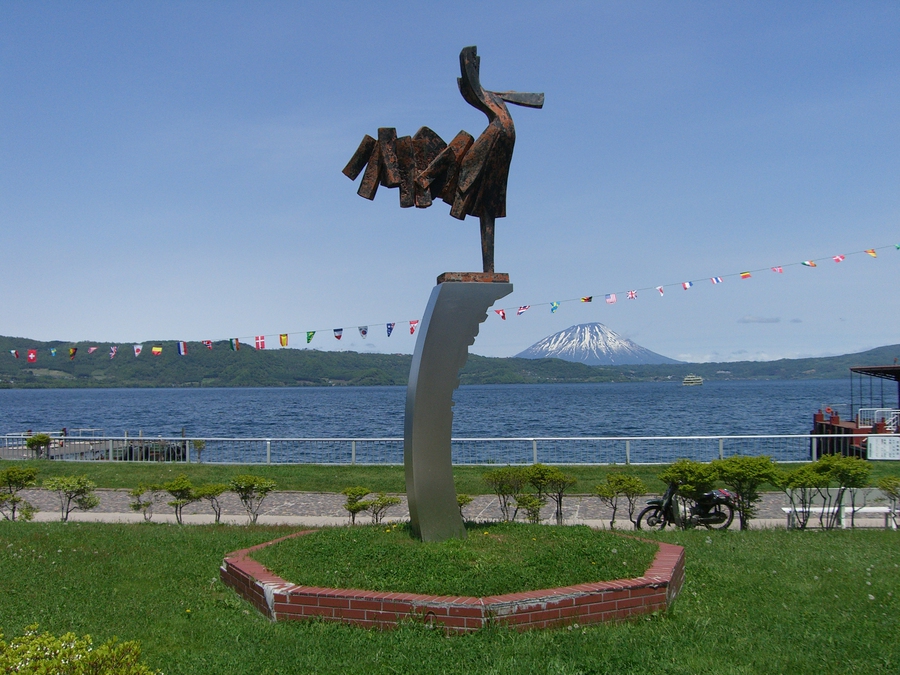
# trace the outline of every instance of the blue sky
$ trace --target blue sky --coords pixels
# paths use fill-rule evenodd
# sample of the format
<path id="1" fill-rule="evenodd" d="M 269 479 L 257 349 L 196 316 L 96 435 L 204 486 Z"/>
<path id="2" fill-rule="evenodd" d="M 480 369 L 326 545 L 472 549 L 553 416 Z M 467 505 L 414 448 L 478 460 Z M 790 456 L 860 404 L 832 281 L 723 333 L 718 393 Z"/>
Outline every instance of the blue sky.
<path id="1" fill-rule="evenodd" d="M 399 208 L 397 191 L 382 189 L 371 203 L 340 172 L 364 134 L 392 125 L 404 136 L 427 124 L 448 141 L 462 128 L 477 136 L 487 120 L 462 100 L 456 86 L 460 48 L 478 45 L 483 83 L 488 89 L 545 92 L 544 110 L 511 107 L 518 131 L 505 218 L 497 222 L 496 270 L 510 273 L 516 291 L 499 303 L 511 312 L 505 322 L 492 312 L 471 352 L 494 356 L 512 356 L 539 339 L 574 324 L 598 321 L 654 351 L 683 360 L 740 360 L 839 354 L 900 342 L 900 249 L 900 4 L 893 2 L 280 3 L 214 2 L 4 2 L 0 4 L 0 216 L 4 236 L 0 278 L 0 334 L 47 340 L 139 342 L 156 339 L 199 340 L 291 333 L 291 346 L 302 344 L 304 331 L 316 330 L 311 348 L 410 353 L 415 343 L 404 322 L 420 318 L 438 273 L 481 270 L 478 222 L 453 220 L 442 201 L 425 210 Z M 552 315 L 549 303 L 590 295 L 594 303 L 566 302 Z M 825 257 L 816 268 L 787 265 Z M 399 324 L 391 338 L 385 337 L 385 322 Z M 880 246 L 877 259 L 856 252 Z M 369 339 L 360 339 L 357 325 L 369 325 Z M 516 318 L 514 308 L 528 304 L 532 309 Z M 756 269 L 749 280 L 729 275 Z M 330 333 L 344 327 L 340 343 Z"/>

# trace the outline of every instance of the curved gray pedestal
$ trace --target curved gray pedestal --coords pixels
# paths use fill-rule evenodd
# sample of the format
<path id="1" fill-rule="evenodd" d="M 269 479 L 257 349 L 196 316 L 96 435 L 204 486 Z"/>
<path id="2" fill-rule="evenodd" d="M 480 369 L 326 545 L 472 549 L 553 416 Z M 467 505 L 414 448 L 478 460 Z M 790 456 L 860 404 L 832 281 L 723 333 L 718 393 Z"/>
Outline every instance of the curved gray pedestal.
<path id="1" fill-rule="evenodd" d="M 511 283 L 446 282 L 434 287 L 428 303 L 417 340 L 410 371 L 405 414 L 404 457 L 407 494 L 412 532 L 424 541 L 439 541 L 466 536 L 456 499 L 451 460 L 452 394 L 459 384 L 458 374 L 468 358 L 468 347 L 473 344 L 478 332 L 478 325 L 486 319 L 486 313 L 493 303 L 513 291 Z"/>

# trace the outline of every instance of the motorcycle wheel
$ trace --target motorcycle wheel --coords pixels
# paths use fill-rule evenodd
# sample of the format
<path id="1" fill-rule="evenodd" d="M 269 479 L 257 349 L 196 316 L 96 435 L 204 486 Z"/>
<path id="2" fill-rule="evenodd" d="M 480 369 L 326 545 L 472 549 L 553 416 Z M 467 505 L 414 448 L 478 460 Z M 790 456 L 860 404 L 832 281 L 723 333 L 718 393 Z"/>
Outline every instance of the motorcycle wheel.
<path id="1" fill-rule="evenodd" d="M 728 528 L 732 523 L 734 516 L 734 511 L 730 504 L 725 503 L 721 504 L 717 504 L 713 509 L 711 509 L 707 517 L 715 517 L 718 521 L 721 513 L 722 518 L 721 522 L 711 523 L 705 523 L 705 526 L 709 529 L 723 530 Z"/>
<path id="2" fill-rule="evenodd" d="M 667 521 L 664 512 L 657 506 L 651 506 L 644 509 L 639 515 L 636 521 L 636 527 L 639 531 L 643 529 L 650 530 L 656 529 L 661 531 L 667 525 Z"/>

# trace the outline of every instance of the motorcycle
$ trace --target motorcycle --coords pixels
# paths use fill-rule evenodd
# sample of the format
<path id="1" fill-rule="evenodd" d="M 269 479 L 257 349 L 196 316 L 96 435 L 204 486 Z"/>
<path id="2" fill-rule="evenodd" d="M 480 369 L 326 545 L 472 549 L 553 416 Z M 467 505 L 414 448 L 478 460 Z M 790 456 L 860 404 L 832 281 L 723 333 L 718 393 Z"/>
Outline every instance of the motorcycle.
<path id="1" fill-rule="evenodd" d="M 639 515 L 636 521 L 636 529 L 663 529 L 670 524 L 683 529 L 702 525 L 709 529 L 727 529 L 733 521 L 734 513 L 734 496 L 728 490 L 722 489 L 713 490 L 704 494 L 699 500 L 691 504 L 687 513 L 683 512 L 677 495 L 678 485 L 671 483 L 661 498 L 648 500 L 648 505 Z"/>

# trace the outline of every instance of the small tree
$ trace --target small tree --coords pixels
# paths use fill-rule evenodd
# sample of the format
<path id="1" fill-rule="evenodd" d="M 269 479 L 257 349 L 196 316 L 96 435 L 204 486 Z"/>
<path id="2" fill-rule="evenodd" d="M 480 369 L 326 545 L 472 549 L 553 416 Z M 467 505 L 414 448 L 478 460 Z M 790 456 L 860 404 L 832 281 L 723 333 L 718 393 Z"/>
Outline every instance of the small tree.
<path id="1" fill-rule="evenodd" d="M 367 510 L 371 504 L 371 501 L 366 501 L 362 499 L 370 493 L 369 488 L 359 486 L 346 488 L 340 492 L 348 498 L 343 506 L 348 511 L 351 523 L 351 525 L 355 525 L 355 519 L 357 514 Z"/>
<path id="2" fill-rule="evenodd" d="M 137 512 L 141 512 L 145 522 L 150 522 L 153 515 L 153 507 L 162 500 L 162 486 L 155 484 L 145 484 L 141 483 L 135 488 L 129 490 L 129 496 L 131 497 L 130 508 Z"/>
<path id="3" fill-rule="evenodd" d="M 276 483 L 272 480 L 248 474 L 234 476 L 229 485 L 230 490 L 236 493 L 247 512 L 250 524 L 256 524 L 260 507 L 266 496 L 275 489 Z"/>
<path id="4" fill-rule="evenodd" d="M 195 439 L 191 441 L 192 447 L 196 455 L 198 463 L 202 463 L 202 454 L 205 449 L 206 445 L 206 441 L 201 439 Z"/>
<path id="5" fill-rule="evenodd" d="M 687 500 L 697 501 L 707 492 L 713 488 L 716 478 L 716 471 L 708 464 L 686 459 L 679 459 L 658 475 L 659 479 L 668 484 L 675 484 L 678 488 L 678 494 Z"/>
<path id="6" fill-rule="evenodd" d="M 72 510 L 76 508 L 83 511 L 92 509 L 99 505 L 100 499 L 93 493 L 97 486 L 85 475 L 78 476 L 63 476 L 44 480 L 45 489 L 56 492 L 60 502 L 60 513 L 62 522 L 66 522 Z"/>
<path id="7" fill-rule="evenodd" d="M 219 502 L 219 497 L 228 490 L 228 486 L 224 484 L 207 484 L 197 487 L 194 493 L 198 499 L 207 501 L 215 515 L 215 523 L 219 525 L 220 521 L 222 508 Z"/>
<path id="8" fill-rule="evenodd" d="M 577 479 L 569 475 L 565 474 L 558 468 L 552 467 L 553 470 L 550 475 L 546 485 L 547 492 L 550 498 L 555 502 L 556 508 L 555 512 L 557 525 L 563 525 L 564 521 L 563 516 L 562 502 L 566 491 L 577 484 Z"/>
<path id="9" fill-rule="evenodd" d="M 549 495 L 549 483 L 559 470 L 555 467 L 551 467 L 540 463 L 536 463 L 524 469 L 528 482 L 535 490 L 537 498 L 545 502 Z"/>
<path id="10" fill-rule="evenodd" d="M 879 479 L 876 486 L 890 502 L 891 516 L 896 526 L 900 509 L 900 478 L 893 476 L 886 476 Z"/>
<path id="11" fill-rule="evenodd" d="M 382 491 L 376 499 L 370 501 L 367 509 L 371 515 L 373 524 L 377 524 L 381 523 L 386 514 L 387 510 L 392 506 L 397 505 L 401 503 L 401 499 L 394 496 L 388 496 Z"/>
<path id="12" fill-rule="evenodd" d="M 506 466 L 488 471 L 483 475 L 483 479 L 497 496 L 502 517 L 504 521 L 511 521 L 515 519 L 516 512 L 510 513 L 510 501 L 522 494 L 529 481 L 527 470 L 519 467 Z"/>
<path id="13" fill-rule="evenodd" d="M 749 530 L 749 523 L 756 513 L 756 505 L 760 500 L 759 487 L 765 483 L 775 483 L 778 473 L 776 466 L 769 456 L 741 456 L 735 455 L 725 459 L 712 461 L 711 466 L 721 480 L 734 492 L 736 499 L 736 506 L 740 520 L 740 530 Z"/>
<path id="14" fill-rule="evenodd" d="M 471 503 L 473 499 L 470 495 L 461 493 L 457 495 L 457 504 L 460 511 L 460 515 L 463 520 L 465 520 L 465 516 L 463 511 L 465 506 Z"/>
<path id="15" fill-rule="evenodd" d="M 46 449 L 46 458 L 49 459 L 49 447 L 51 443 L 51 437 L 45 433 L 40 433 L 29 437 L 26 441 L 26 447 L 33 453 L 36 458 L 41 458 Z"/>
<path id="16" fill-rule="evenodd" d="M 837 492 L 832 501 L 830 493 L 827 494 L 826 502 L 829 508 L 827 517 L 825 522 L 828 529 L 834 529 L 839 521 L 840 513 L 845 495 L 849 492 L 851 497 L 851 526 L 855 526 L 856 497 L 859 489 L 866 486 L 871 468 L 863 459 L 838 455 L 824 455 L 813 465 L 817 470 L 838 484 Z"/>
<path id="17" fill-rule="evenodd" d="M 644 482 L 637 476 L 631 474 L 618 472 L 606 474 L 606 482 L 595 487 L 594 494 L 611 509 L 610 529 L 614 529 L 616 516 L 619 506 L 619 500 L 622 498 L 626 499 L 629 521 L 635 523 L 634 515 L 638 498 L 647 492 Z"/>
<path id="18" fill-rule="evenodd" d="M 173 480 L 164 484 L 163 489 L 171 495 L 173 500 L 166 503 L 174 509 L 177 523 L 181 525 L 183 521 L 182 515 L 184 507 L 201 499 L 197 494 L 195 489 L 186 475 L 181 474 Z"/>
<path id="19" fill-rule="evenodd" d="M 31 520 L 37 509 L 18 495 L 19 491 L 35 485 L 36 481 L 37 469 L 13 467 L 0 471 L 0 512 L 6 520 L 15 521 L 17 517 L 21 520 Z"/>
<path id="20" fill-rule="evenodd" d="M 812 464 L 804 464 L 791 471 L 779 471 L 774 483 L 786 494 L 790 503 L 794 521 L 800 529 L 806 529 L 811 513 L 811 508 L 817 494 L 822 494 L 823 490 L 827 490 L 830 480 L 827 475 L 816 470 Z"/>
<path id="21" fill-rule="evenodd" d="M 541 509 L 546 503 L 546 499 L 538 496 L 526 493 L 516 496 L 516 511 L 520 509 L 525 511 L 528 522 L 534 524 L 540 523 L 541 519 Z"/>

